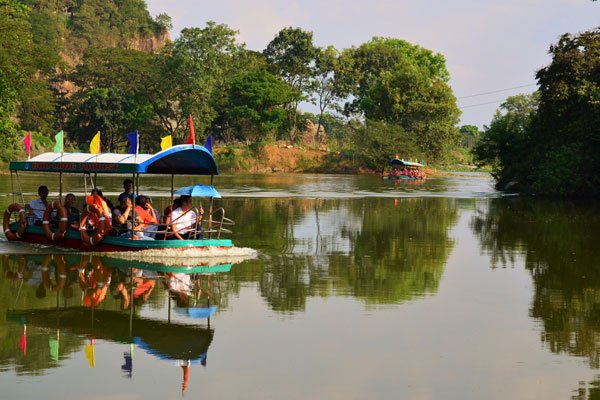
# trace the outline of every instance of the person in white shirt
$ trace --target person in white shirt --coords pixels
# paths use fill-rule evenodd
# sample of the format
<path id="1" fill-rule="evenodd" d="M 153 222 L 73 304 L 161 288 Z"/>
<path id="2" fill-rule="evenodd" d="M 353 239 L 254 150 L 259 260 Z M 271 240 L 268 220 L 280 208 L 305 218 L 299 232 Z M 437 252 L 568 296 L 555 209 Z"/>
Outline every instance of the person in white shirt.
<path id="1" fill-rule="evenodd" d="M 47 198 L 49 191 L 47 186 L 43 185 L 38 187 L 38 194 L 40 198 L 32 201 L 26 204 L 26 208 L 27 212 L 32 218 L 28 218 L 28 223 L 31 225 L 41 225 L 43 219 L 44 213 L 48 205 Z"/>
<path id="2" fill-rule="evenodd" d="M 196 234 L 196 239 L 202 236 L 196 233 L 197 215 L 193 209 L 192 196 L 183 195 L 174 201 L 174 209 L 171 215 L 171 229 L 174 235 L 169 238 L 182 240 L 189 239 Z M 203 209 L 200 206 L 200 217 L 203 213 Z"/>

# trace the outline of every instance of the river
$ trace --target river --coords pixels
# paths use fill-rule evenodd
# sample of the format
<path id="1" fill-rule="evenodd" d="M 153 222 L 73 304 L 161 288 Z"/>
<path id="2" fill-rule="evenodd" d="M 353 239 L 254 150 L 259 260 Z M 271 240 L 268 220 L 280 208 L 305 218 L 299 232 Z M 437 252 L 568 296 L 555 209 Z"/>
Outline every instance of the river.
<path id="1" fill-rule="evenodd" d="M 596 248 L 600 232 L 600 206 L 592 202 L 520 198 L 495 192 L 489 175 L 461 174 L 432 178 L 425 182 L 387 181 L 371 176 L 305 175 L 267 175 L 222 175 L 214 183 L 224 197 L 218 203 L 236 223 L 230 237 L 244 252 L 233 260 L 197 260 L 198 269 L 194 275 L 156 272 L 151 264 L 104 254 L 85 256 L 55 248 L 0 241 L 2 264 L 0 286 L 0 384 L 3 399 L 123 398 L 316 399 L 589 399 L 600 394 L 600 253 Z M 170 182 L 161 177 L 142 178 L 141 193 L 149 194 L 160 210 L 166 205 Z M 58 196 L 57 176 L 21 174 L 26 201 L 34 198 L 40 182 L 50 186 L 50 198 Z M 100 177 L 98 184 L 110 199 L 118 195 L 123 177 Z M 10 175 L 0 175 L 0 208 L 12 203 Z M 81 176 L 65 176 L 65 191 L 83 196 Z M 192 177 L 179 177 L 176 186 L 198 183 Z"/>

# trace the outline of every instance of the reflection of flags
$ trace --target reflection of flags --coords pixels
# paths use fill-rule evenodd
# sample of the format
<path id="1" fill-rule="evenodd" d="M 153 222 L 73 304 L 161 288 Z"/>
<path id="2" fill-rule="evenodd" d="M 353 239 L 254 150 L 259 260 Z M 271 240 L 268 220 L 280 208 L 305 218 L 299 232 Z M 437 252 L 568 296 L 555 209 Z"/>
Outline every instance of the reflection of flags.
<path id="1" fill-rule="evenodd" d="M 193 121 L 191 113 L 189 116 L 189 135 L 186 141 L 186 144 L 194 144 L 195 146 L 195 133 Z"/>
<path id="2" fill-rule="evenodd" d="M 53 151 L 56 153 L 63 153 L 64 149 L 63 143 L 64 139 L 64 134 L 62 130 L 56 134 L 55 137 L 55 145 Z"/>
<path id="3" fill-rule="evenodd" d="M 212 155 L 212 136 L 208 134 L 204 148 L 205 147 Z"/>
<path id="4" fill-rule="evenodd" d="M 23 332 L 20 338 L 19 343 L 19 347 L 22 351 L 24 357 L 26 356 L 27 344 L 26 325 L 23 325 Z"/>
<path id="5" fill-rule="evenodd" d="M 139 149 L 139 135 L 137 130 L 135 131 L 127 134 L 127 139 L 129 143 L 128 153 L 131 154 L 136 154 L 137 156 Z"/>
<path id="6" fill-rule="evenodd" d="M 51 358 L 55 361 L 59 361 L 59 332 L 57 331 L 56 339 L 49 339 L 50 353 Z"/>
<path id="7" fill-rule="evenodd" d="M 91 342 L 85 346 L 85 355 L 89 366 L 93 368 L 95 367 L 95 358 L 94 345 L 94 341 L 93 339 L 89 341 Z"/>
<path id="8" fill-rule="evenodd" d="M 24 137 L 23 141 L 26 151 L 29 160 L 30 157 L 31 149 L 31 131 L 29 131 L 27 135 Z"/>
<path id="9" fill-rule="evenodd" d="M 160 147 L 161 145 L 161 150 L 165 150 L 171 147 L 172 147 L 172 137 L 173 136 L 169 135 L 168 136 L 161 138 L 161 142 Z"/>
<path id="10" fill-rule="evenodd" d="M 101 154 L 101 150 L 100 131 L 98 131 L 91 141 L 90 144 L 90 153 L 93 154 Z"/>

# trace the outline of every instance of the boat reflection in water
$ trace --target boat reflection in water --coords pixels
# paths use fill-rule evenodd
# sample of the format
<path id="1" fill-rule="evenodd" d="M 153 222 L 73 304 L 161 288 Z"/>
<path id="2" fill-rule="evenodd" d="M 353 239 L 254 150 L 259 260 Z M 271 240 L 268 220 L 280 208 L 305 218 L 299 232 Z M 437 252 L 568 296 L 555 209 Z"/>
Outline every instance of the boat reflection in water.
<path id="1" fill-rule="evenodd" d="M 38 374 L 49 368 L 60 366 L 61 361 L 74 357 L 76 353 L 83 351 L 89 367 L 96 366 L 95 348 L 97 340 L 128 344 L 130 348 L 123 353 L 122 371 L 126 377 L 132 377 L 134 369 L 134 354 L 136 347 L 161 360 L 167 360 L 180 367 L 183 375 L 182 391 L 187 388 L 190 369 L 194 364 L 207 366 L 207 352 L 215 334 L 210 319 L 221 303 L 220 275 L 229 272 L 233 265 L 225 260 L 196 261 L 194 265 L 181 266 L 97 256 L 64 254 L 50 254 L 39 256 L 3 256 L 1 286 L 5 295 L 11 293 L 11 302 L 5 302 L 8 329 L 1 329 L 9 334 L 0 336 L 0 344 L 0 371 L 12 365 L 19 374 Z M 158 314 L 153 306 L 151 316 L 140 315 L 145 303 L 161 303 L 166 305 Z M 17 345 L 18 357 L 13 350 Z"/>

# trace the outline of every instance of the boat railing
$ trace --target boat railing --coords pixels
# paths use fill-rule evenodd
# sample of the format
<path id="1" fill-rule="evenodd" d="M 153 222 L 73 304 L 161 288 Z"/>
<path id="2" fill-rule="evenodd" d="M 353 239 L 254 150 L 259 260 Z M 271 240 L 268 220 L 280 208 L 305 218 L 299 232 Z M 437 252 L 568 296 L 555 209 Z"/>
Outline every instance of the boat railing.
<path id="1" fill-rule="evenodd" d="M 210 213 L 208 220 L 204 219 L 200 222 L 206 224 L 206 229 L 202 229 L 202 233 L 208 233 L 210 237 L 215 232 L 219 240 L 221 233 L 232 233 L 231 229 L 224 228 L 224 226 L 230 225 L 235 225 L 234 221 L 226 217 L 225 216 L 225 211 L 223 207 L 219 207 Z"/>

